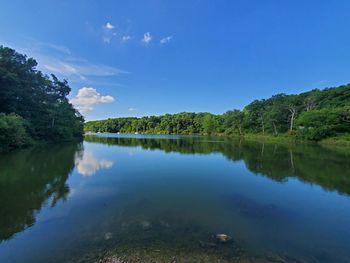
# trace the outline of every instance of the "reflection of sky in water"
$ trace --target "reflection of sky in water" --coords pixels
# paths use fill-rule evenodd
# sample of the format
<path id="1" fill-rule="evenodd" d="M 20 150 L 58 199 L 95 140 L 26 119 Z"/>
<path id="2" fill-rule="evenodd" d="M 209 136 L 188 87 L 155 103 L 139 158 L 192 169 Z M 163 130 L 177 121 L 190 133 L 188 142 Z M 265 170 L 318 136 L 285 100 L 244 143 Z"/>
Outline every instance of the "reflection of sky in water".
<path id="1" fill-rule="evenodd" d="M 13 171 L 5 189 L 13 189 L 7 193 L 14 196 L 14 210 L 6 210 L 12 221 L 17 210 L 18 196 L 24 194 L 23 200 L 31 200 L 27 197 L 42 195 L 40 212 L 35 214 L 36 223 L 26 229 L 0 245 L 0 262 L 64 262 L 73 255 L 79 255 L 103 248 L 138 242 L 146 247 L 153 241 L 163 241 L 172 247 L 180 244 L 188 249 L 199 249 L 198 240 L 207 240 L 210 233 L 225 233 L 232 236 L 235 244 L 244 246 L 247 253 L 280 252 L 301 256 L 313 255 L 321 262 L 349 262 L 330 260 L 349 258 L 348 246 L 350 239 L 348 221 L 350 216 L 349 195 L 341 195 L 335 190 L 342 189 L 347 193 L 348 188 L 339 188 L 335 181 L 330 182 L 332 191 L 326 191 L 320 184 L 319 174 L 334 175 L 320 178 L 345 178 L 349 169 L 345 157 L 327 154 L 326 150 L 308 153 L 312 148 L 301 148 L 302 158 L 296 148 L 293 153 L 295 173 L 304 177 L 282 177 L 290 174 L 290 152 L 282 147 L 274 156 L 274 146 L 265 145 L 263 155 L 259 144 L 237 146 L 201 141 L 191 142 L 171 140 L 165 141 L 144 140 L 130 141 L 125 139 L 116 141 L 111 145 L 87 141 L 76 151 L 68 151 L 69 157 L 65 164 L 59 151 L 45 152 L 30 160 L 27 155 L 20 159 L 24 166 L 21 170 L 25 173 L 33 167 L 43 175 L 43 185 L 52 185 L 52 190 L 55 194 L 69 188 L 69 195 L 51 207 L 45 187 L 35 190 L 40 181 L 33 184 L 25 183 L 33 188 L 14 195 L 14 190 L 21 187 L 10 184 L 16 174 L 22 180 L 22 172 Z M 321 156 L 336 158 L 340 162 L 327 164 L 332 167 L 329 173 Z M 61 169 L 63 165 L 69 167 L 46 181 L 46 175 Z M 29 173 L 31 180 L 38 180 L 37 173 Z M 32 211 L 33 203 L 28 203 L 28 210 Z M 7 205 L 3 201 L 0 211 Z M 60 187 L 56 187 L 56 182 L 60 182 Z M 18 218 L 25 218 L 21 213 Z M 316 261 L 299 261 L 312 263 Z M 17 167 L 12 165 L 11 170 Z"/>
<path id="2" fill-rule="evenodd" d="M 75 162 L 76 167 L 79 174 L 83 176 L 91 176 L 95 174 L 99 169 L 107 169 L 112 167 L 113 165 L 113 161 L 109 160 L 100 160 L 95 157 L 91 151 L 85 151 L 87 150 L 83 151 L 82 155 L 76 155 Z"/>

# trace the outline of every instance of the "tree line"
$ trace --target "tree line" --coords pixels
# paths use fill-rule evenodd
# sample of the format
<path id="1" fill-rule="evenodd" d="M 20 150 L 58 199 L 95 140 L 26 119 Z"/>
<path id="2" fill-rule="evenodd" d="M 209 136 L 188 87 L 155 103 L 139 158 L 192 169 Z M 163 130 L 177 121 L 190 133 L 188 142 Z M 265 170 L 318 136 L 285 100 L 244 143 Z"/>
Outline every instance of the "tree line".
<path id="1" fill-rule="evenodd" d="M 213 135 L 217 134 L 234 135 L 242 136 L 246 134 L 252 134 L 275 135 L 286 134 L 310 140 L 320 140 L 342 134 L 346 134 L 350 132 L 350 84 L 337 87 L 313 90 L 296 95 L 277 94 L 267 99 L 255 100 L 246 106 L 242 110 L 236 109 L 217 115 L 209 113 L 203 113 L 183 112 L 175 114 L 167 114 L 160 116 L 149 116 L 138 118 L 134 117 L 116 118 L 111 119 L 85 122 L 85 132 L 110 132 L 133 133 L 164 134 L 190 134 Z"/>
<path id="2" fill-rule="evenodd" d="M 32 144 L 38 141 L 54 141 L 71 140 L 82 136 L 84 120 L 80 114 L 69 102 L 67 96 L 71 90 L 66 80 L 60 81 L 53 73 L 49 76 L 36 69 L 37 63 L 34 58 L 29 58 L 25 55 L 19 53 L 8 47 L 0 46 L 0 151 L 6 151 Z"/>

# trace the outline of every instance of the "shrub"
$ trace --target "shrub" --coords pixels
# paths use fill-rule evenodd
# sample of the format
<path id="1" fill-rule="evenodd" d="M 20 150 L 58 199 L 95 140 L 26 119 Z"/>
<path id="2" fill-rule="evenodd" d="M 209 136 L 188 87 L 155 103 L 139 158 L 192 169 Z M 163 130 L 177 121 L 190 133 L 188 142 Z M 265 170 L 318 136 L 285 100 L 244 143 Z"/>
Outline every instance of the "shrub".
<path id="1" fill-rule="evenodd" d="M 20 116 L 13 113 L 7 115 L 3 113 L 0 113 L 0 151 L 7 151 L 12 149 L 19 148 L 29 143 L 29 138 L 26 131 L 26 121 Z"/>

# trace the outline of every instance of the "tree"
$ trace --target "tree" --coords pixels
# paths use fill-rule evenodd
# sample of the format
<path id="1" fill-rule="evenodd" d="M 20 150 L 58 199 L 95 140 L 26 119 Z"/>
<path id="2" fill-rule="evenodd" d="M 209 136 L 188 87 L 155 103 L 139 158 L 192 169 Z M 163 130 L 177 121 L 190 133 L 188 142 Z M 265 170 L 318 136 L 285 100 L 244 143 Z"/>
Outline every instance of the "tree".
<path id="1" fill-rule="evenodd" d="M 245 116 L 243 112 L 239 110 L 236 109 L 232 111 L 229 111 L 223 114 L 224 123 L 224 127 L 225 129 L 229 129 L 231 128 L 234 130 L 238 130 L 239 134 L 239 135 L 243 135 L 243 131 L 244 117 Z"/>
<path id="2" fill-rule="evenodd" d="M 333 109 L 329 108 L 323 108 L 325 109 L 307 111 L 302 113 L 296 122 L 301 126 L 301 130 L 299 132 L 301 136 L 307 139 L 316 140 L 320 140 L 341 133 L 350 132 L 350 123 L 346 122 L 342 122 L 342 118 L 343 108 L 337 108 Z"/>
<path id="3" fill-rule="evenodd" d="M 21 147 L 29 143 L 29 139 L 28 135 L 26 131 L 26 124 L 25 120 L 21 117 L 13 113 L 7 115 L 3 113 L 0 113 L 0 152 L 7 151 L 12 149 Z"/>
<path id="4" fill-rule="evenodd" d="M 345 122 L 350 123 L 350 106 L 347 106 L 343 108 L 341 112 L 341 120 Z"/>
<path id="5" fill-rule="evenodd" d="M 18 53 L 11 48 L 0 46 L 0 112 L 7 114 L 15 113 L 18 119 L 22 118 L 26 124 L 25 129 L 27 135 L 35 140 L 55 141 L 72 139 L 82 136 L 84 119 L 80 114 L 68 101 L 67 96 L 71 90 L 66 80 L 61 81 L 54 75 L 48 76 L 36 69 L 37 63 L 33 58 L 28 58 L 24 55 Z"/>
<path id="6" fill-rule="evenodd" d="M 248 127 L 254 130 L 261 130 L 262 133 L 265 134 L 266 114 L 267 101 L 265 100 L 255 100 L 247 106 L 246 105 L 245 110 L 247 113 L 247 123 Z"/>
<path id="7" fill-rule="evenodd" d="M 213 115 L 209 113 L 206 113 L 203 118 L 202 126 L 203 128 L 203 133 L 207 134 L 211 134 L 215 131 L 216 125 L 215 119 Z"/>

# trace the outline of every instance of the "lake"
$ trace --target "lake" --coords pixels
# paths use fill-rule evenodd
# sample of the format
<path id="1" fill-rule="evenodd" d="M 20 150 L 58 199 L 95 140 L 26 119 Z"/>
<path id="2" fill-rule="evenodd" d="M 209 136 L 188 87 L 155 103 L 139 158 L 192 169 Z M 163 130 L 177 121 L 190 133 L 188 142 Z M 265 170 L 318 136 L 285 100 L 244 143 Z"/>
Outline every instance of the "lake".
<path id="1" fill-rule="evenodd" d="M 0 263 L 19 262 L 34 263 L 49 262 L 96 262 L 117 255 L 111 262 L 121 262 L 116 258 L 127 258 L 132 262 L 232 262 L 350 262 L 350 150 L 329 148 L 325 146 L 309 144 L 291 145 L 218 138 L 189 136 L 99 134 L 86 136 L 83 143 L 72 143 L 33 148 L 0 155 Z M 219 242 L 215 236 L 220 233 L 228 235 L 233 239 L 227 242 Z"/>

